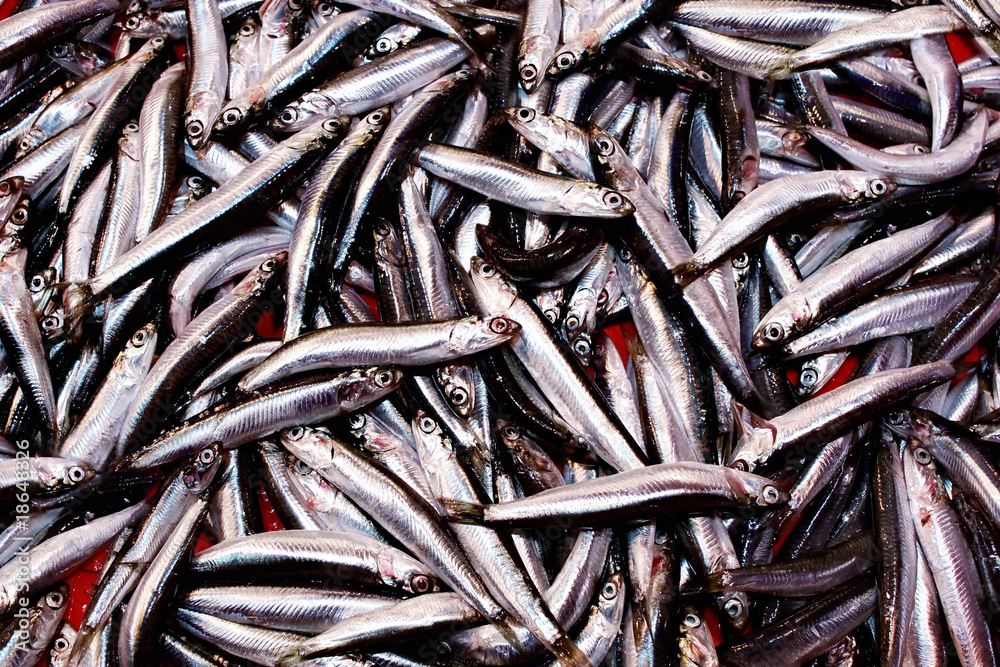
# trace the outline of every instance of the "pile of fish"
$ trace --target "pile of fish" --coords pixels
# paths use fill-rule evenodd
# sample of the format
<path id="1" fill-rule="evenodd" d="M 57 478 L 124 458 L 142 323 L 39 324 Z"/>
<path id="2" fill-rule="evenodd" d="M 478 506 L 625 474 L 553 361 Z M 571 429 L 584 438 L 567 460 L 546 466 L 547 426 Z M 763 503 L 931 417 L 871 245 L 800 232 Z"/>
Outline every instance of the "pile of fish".
<path id="1" fill-rule="evenodd" d="M 814 0 L 264 0 L 20 0 L 0 25 L 0 633 L 0 667 L 449 666 L 995 666 L 1000 630 L 1000 244 L 995 218 L 1000 170 L 1000 1 L 954 0 L 936 4 Z M 81 567 L 100 567 L 91 590 L 68 586 Z"/>

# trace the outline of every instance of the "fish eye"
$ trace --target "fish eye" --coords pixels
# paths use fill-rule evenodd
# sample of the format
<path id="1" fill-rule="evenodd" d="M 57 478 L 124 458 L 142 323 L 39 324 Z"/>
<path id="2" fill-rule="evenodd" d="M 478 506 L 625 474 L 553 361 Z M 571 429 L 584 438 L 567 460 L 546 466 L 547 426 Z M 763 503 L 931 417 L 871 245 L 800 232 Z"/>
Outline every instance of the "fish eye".
<path id="1" fill-rule="evenodd" d="M 537 78 L 538 72 L 535 66 L 530 64 L 527 64 L 520 69 L 520 76 L 523 81 L 533 81 Z"/>
<path id="2" fill-rule="evenodd" d="M 359 413 L 355 414 L 349 416 L 348 422 L 351 428 L 355 430 L 360 430 L 366 425 L 367 419 L 365 415 Z"/>
<path id="3" fill-rule="evenodd" d="M 86 476 L 84 470 L 78 466 L 74 466 L 68 469 L 68 477 L 69 481 L 73 483 L 77 483 L 83 480 Z"/>
<path id="4" fill-rule="evenodd" d="M 415 593 L 425 593 L 431 590 L 431 580 L 425 575 L 420 574 L 413 576 L 410 582 L 410 588 Z"/>
<path id="5" fill-rule="evenodd" d="M 201 189 L 204 185 L 204 180 L 199 176 L 192 176 L 188 178 L 188 183 L 189 187 L 196 189 Z"/>
<path id="6" fill-rule="evenodd" d="M 490 277 L 496 274 L 497 272 L 496 268 L 490 264 L 484 263 L 480 265 L 479 270 L 480 274 L 486 277 Z"/>
<path id="7" fill-rule="evenodd" d="M 128 18 L 125 24 L 125 28 L 128 30 L 134 30 L 138 28 L 140 24 L 140 19 L 134 16 L 129 18 Z"/>
<path id="8" fill-rule="evenodd" d="M 305 432 L 303 427 L 299 426 L 295 426 L 287 430 L 287 435 L 290 440 L 298 440 L 303 436 Z"/>
<path id="9" fill-rule="evenodd" d="M 204 127 L 200 120 L 193 120 L 188 123 L 186 127 L 188 135 L 192 137 L 200 137 L 204 131 Z"/>
<path id="10" fill-rule="evenodd" d="M 394 41 L 386 37 L 381 37 L 376 41 L 375 46 L 375 52 L 382 54 L 388 53 L 393 50 L 395 45 Z"/>
<path id="11" fill-rule="evenodd" d="M 914 152 L 918 154 L 925 154 L 927 153 L 927 149 L 922 145 L 918 144 L 914 146 Z"/>
<path id="12" fill-rule="evenodd" d="M 56 57 L 64 57 L 67 53 L 67 49 L 66 45 L 62 44 L 57 44 L 52 47 L 52 54 Z"/>
<path id="13" fill-rule="evenodd" d="M 12 212 L 11 218 L 15 223 L 20 225 L 27 221 L 28 216 L 28 212 L 26 208 L 22 207 L 19 207 Z"/>
<path id="14" fill-rule="evenodd" d="M 57 591 L 51 591 L 46 596 L 45 601 L 47 606 L 54 609 L 62 607 L 65 602 L 65 596 L 61 593 Z"/>
<path id="15" fill-rule="evenodd" d="M 602 136 L 596 140 L 596 145 L 599 152 L 603 155 L 611 155 L 615 149 L 614 143 L 608 136 Z"/>
<path id="16" fill-rule="evenodd" d="M 771 342 L 776 342 L 782 340 L 785 336 L 785 331 L 783 325 L 776 323 L 772 323 L 765 328 L 764 335 L 765 339 Z"/>
<path id="17" fill-rule="evenodd" d="M 449 393 L 449 398 L 454 405 L 460 406 L 465 404 L 469 399 L 468 393 L 463 388 L 455 388 Z"/>
<path id="18" fill-rule="evenodd" d="M 128 123 L 125 128 L 125 133 L 134 133 L 138 131 L 139 127 L 137 123 L 133 121 Z"/>
<path id="19" fill-rule="evenodd" d="M 369 115 L 368 118 L 369 122 L 373 124 L 381 124 L 384 119 L 384 115 L 381 111 L 376 111 Z"/>
<path id="20" fill-rule="evenodd" d="M 295 11 L 303 9 L 303 4 L 301 0 L 288 0 L 288 6 L 291 10 Z"/>
<path id="21" fill-rule="evenodd" d="M 613 581 L 607 581 L 602 588 L 601 595 L 604 599 L 610 600 L 616 597 L 618 593 L 618 587 Z"/>
<path id="22" fill-rule="evenodd" d="M 584 358 L 588 357 L 591 353 L 591 346 L 588 340 L 581 336 L 573 343 L 573 350 L 579 357 Z"/>
<path id="23" fill-rule="evenodd" d="M 311 467 L 302 460 L 297 458 L 294 465 L 297 473 L 304 475 L 308 475 L 312 473 Z"/>
<path id="24" fill-rule="evenodd" d="M 286 107 L 279 116 L 279 121 L 284 124 L 289 125 L 295 122 L 298 116 L 296 111 L 290 107 Z"/>
<path id="25" fill-rule="evenodd" d="M 32 145 L 30 138 L 26 137 L 20 141 L 19 146 L 22 151 L 26 151 L 30 149 Z"/>
<path id="26" fill-rule="evenodd" d="M 624 199 L 619 193 L 615 192 L 607 192 L 603 198 L 604 203 L 609 207 L 616 208 L 620 206 L 624 203 Z"/>
<path id="27" fill-rule="evenodd" d="M 739 600 L 731 599 L 725 604 L 724 609 L 729 617 L 734 618 L 740 616 L 743 610 L 743 605 Z"/>
<path id="28" fill-rule="evenodd" d="M 261 270 L 268 273 L 273 272 L 276 266 L 276 262 L 273 258 L 265 261 L 259 266 Z"/>
<path id="29" fill-rule="evenodd" d="M 928 450 L 922 447 L 914 449 L 914 457 L 917 462 L 922 465 L 926 465 L 931 462 L 932 458 Z"/>
<path id="30" fill-rule="evenodd" d="M 489 327 L 492 332 L 498 334 L 505 334 L 511 330 L 510 323 L 506 318 L 500 317 L 490 319 Z"/>
<path id="31" fill-rule="evenodd" d="M 559 69 L 567 69 L 571 67 L 576 63 L 576 59 L 571 52 L 563 52 L 556 57 L 556 64 Z"/>
<path id="32" fill-rule="evenodd" d="M 870 185 L 870 190 L 874 196 L 879 196 L 886 193 L 888 189 L 887 185 L 884 180 L 878 179 L 874 179 Z"/>
<path id="33" fill-rule="evenodd" d="M 526 107 L 520 107 L 516 113 L 518 118 L 524 122 L 528 122 L 532 120 L 535 116 L 535 112 L 533 109 Z"/>
<path id="34" fill-rule="evenodd" d="M 341 123 L 339 120 L 332 118 L 325 120 L 323 124 L 323 129 L 328 132 L 333 133 L 339 131 L 341 127 Z"/>
<path id="35" fill-rule="evenodd" d="M 763 488 L 762 497 L 767 504 L 774 504 L 780 501 L 781 494 L 776 486 L 768 485 Z"/>
<path id="36" fill-rule="evenodd" d="M 238 109 L 230 108 L 225 111 L 223 115 L 223 121 L 226 125 L 231 126 L 236 124 L 240 122 L 241 118 L 241 114 Z"/>
<path id="37" fill-rule="evenodd" d="M 146 335 L 144 331 L 137 331 L 133 336 L 131 340 L 131 344 L 135 347 L 142 347 L 146 342 Z"/>
<path id="38" fill-rule="evenodd" d="M 381 370 L 375 376 L 375 383 L 378 387 L 383 388 L 390 386 L 393 381 L 393 373 L 388 370 Z"/>
<path id="39" fill-rule="evenodd" d="M 208 448 L 201 451 L 198 456 L 198 460 L 201 464 L 206 465 L 210 464 L 216 459 L 216 454 L 214 450 L 210 448 Z"/>
<path id="40" fill-rule="evenodd" d="M 886 418 L 886 422 L 891 425 L 900 425 L 903 423 L 904 419 L 903 413 L 899 411 L 893 411 L 888 414 Z"/>
<path id="41" fill-rule="evenodd" d="M 733 264 L 734 268 L 739 269 L 744 269 L 748 267 L 750 261 L 749 257 L 747 253 L 741 253 L 733 259 Z"/>
<path id="42" fill-rule="evenodd" d="M 659 530 L 655 535 L 655 543 L 659 545 L 665 544 L 669 538 L 669 533 L 665 530 Z"/>
<path id="43" fill-rule="evenodd" d="M 66 651 L 70 647 L 69 643 L 67 639 L 63 637 L 59 637 L 54 641 L 53 646 L 54 650 L 60 652 Z"/>
<path id="44" fill-rule="evenodd" d="M 37 292 L 44 288 L 46 284 L 44 279 L 41 275 L 36 275 L 31 278 L 29 289 L 33 292 Z"/>
<path id="45" fill-rule="evenodd" d="M 42 326 L 46 331 L 54 331 L 59 329 L 61 325 L 61 320 L 58 316 L 54 315 L 50 315 L 43 319 Z"/>
<path id="46" fill-rule="evenodd" d="M 579 318 L 575 315 L 571 315 L 566 318 L 565 322 L 566 328 L 570 331 L 574 331 L 580 326 L 580 322 Z"/>
<path id="47" fill-rule="evenodd" d="M 165 42 L 164 38 L 160 37 L 157 37 L 152 40 L 151 40 L 154 46 L 158 47 L 162 46 L 166 43 Z"/>
<path id="48" fill-rule="evenodd" d="M 698 614 L 690 613 L 684 616 L 683 622 L 684 626 L 688 628 L 693 629 L 698 628 L 701 624 L 701 620 Z"/>
<path id="49" fill-rule="evenodd" d="M 240 30 L 240 34 L 244 36 L 250 36 L 255 35 L 256 29 L 253 23 L 248 21 L 241 26 Z"/>
<path id="50" fill-rule="evenodd" d="M 801 372 L 799 379 L 800 383 L 803 387 L 811 387 L 815 385 L 819 379 L 816 371 L 812 369 L 806 369 Z"/>
<path id="51" fill-rule="evenodd" d="M 521 434 L 519 428 L 513 425 L 505 425 L 501 431 L 502 436 L 506 439 L 512 440 L 519 439 Z"/>
<path id="52" fill-rule="evenodd" d="M 697 79 L 703 82 L 708 83 L 713 80 L 711 75 L 703 70 L 699 70 L 695 75 Z"/>
<path id="53" fill-rule="evenodd" d="M 419 419 L 418 426 L 420 430 L 426 433 L 431 433 L 436 429 L 436 424 L 433 419 L 427 416 L 424 416 Z"/>
<path id="54" fill-rule="evenodd" d="M 8 196 L 12 190 L 12 186 L 8 180 L 0 181 L 0 196 Z"/>
<path id="55" fill-rule="evenodd" d="M 335 8 L 330 3 L 324 2 L 316 6 L 317 11 L 320 15 L 327 16 L 332 14 Z"/>

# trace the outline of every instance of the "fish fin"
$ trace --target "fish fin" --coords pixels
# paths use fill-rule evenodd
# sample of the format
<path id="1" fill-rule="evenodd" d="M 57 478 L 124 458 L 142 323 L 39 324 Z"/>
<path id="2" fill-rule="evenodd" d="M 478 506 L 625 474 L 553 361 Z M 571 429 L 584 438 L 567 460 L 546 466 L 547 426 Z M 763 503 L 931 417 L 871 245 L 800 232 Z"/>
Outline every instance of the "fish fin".
<path id="1" fill-rule="evenodd" d="M 700 274 L 698 266 L 693 259 L 676 265 L 673 270 L 675 280 L 680 288 L 684 288 L 698 278 Z"/>
<path id="2" fill-rule="evenodd" d="M 300 644 L 296 644 L 284 650 L 278 657 L 278 663 L 279 667 L 287 667 L 298 664 L 305 660 L 303 652 L 304 646 Z"/>
<path id="3" fill-rule="evenodd" d="M 71 301 L 69 312 L 64 313 L 67 330 L 72 340 L 77 341 L 81 339 L 85 323 L 93 318 L 95 309 L 101 299 L 95 296 L 88 283 L 77 283 L 69 282 L 60 287 L 56 284 L 57 288 L 76 294 L 76 298 Z"/>
<path id="4" fill-rule="evenodd" d="M 485 524 L 485 507 L 482 505 L 450 498 L 441 498 L 440 502 L 446 514 L 447 518 L 453 522 L 480 525 Z"/>
<path id="5" fill-rule="evenodd" d="M 558 638 L 551 648 L 552 652 L 558 657 L 560 667 L 594 667 L 588 657 L 577 645 L 572 638 L 564 633 Z"/>
<path id="6" fill-rule="evenodd" d="M 723 571 L 707 574 L 702 580 L 702 585 L 699 592 L 704 593 L 716 593 L 723 592 L 725 588 L 723 584 Z"/>
<path id="7" fill-rule="evenodd" d="M 771 431 L 772 435 L 776 435 L 777 429 L 775 425 L 766 419 L 757 415 L 744 405 L 734 400 L 732 403 L 735 420 L 734 421 L 739 437 L 743 437 L 751 433 L 757 429 L 763 429 Z"/>

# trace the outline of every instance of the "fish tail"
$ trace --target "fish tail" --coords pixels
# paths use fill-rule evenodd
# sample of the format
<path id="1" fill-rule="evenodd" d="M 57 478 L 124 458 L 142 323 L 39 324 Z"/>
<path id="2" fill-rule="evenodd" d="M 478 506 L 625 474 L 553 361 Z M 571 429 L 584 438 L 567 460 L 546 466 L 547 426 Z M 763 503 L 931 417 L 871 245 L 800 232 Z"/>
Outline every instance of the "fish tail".
<path id="1" fill-rule="evenodd" d="M 485 506 L 474 503 L 449 498 L 445 498 L 440 500 L 442 506 L 450 520 L 457 523 L 476 524 L 481 525 L 485 523 Z"/>
<path id="2" fill-rule="evenodd" d="M 571 637 L 564 633 L 558 637 L 550 649 L 557 656 L 560 667 L 593 667 L 589 658 L 576 644 Z"/>
<path id="3" fill-rule="evenodd" d="M 695 280 L 699 274 L 699 269 L 694 260 L 689 260 L 674 267 L 673 272 L 676 281 L 679 287 L 684 288 Z"/>
<path id="4" fill-rule="evenodd" d="M 83 331 L 85 322 L 92 316 L 99 300 L 94 294 L 87 283 L 71 283 L 63 284 L 64 304 L 68 310 L 64 313 L 67 330 L 74 341 L 79 341 Z"/>
<path id="5" fill-rule="evenodd" d="M 723 572 L 716 572 L 709 574 L 703 578 L 701 592 L 708 593 L 716 593 L 723 592 L 725 588 L 723 581 Z"/>

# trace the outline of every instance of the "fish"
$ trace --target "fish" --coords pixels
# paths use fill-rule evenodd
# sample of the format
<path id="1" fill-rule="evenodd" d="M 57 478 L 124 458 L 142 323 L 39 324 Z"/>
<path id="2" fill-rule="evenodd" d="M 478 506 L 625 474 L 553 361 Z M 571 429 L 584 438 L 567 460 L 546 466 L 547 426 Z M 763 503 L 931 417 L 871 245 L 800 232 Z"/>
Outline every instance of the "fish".
<path id="1" fill-rule="evenodd" d="M 994 664 L 990 622 L 1000 608 L 1000 474 L 992 450 L 1000 421 L 1000 258 L 995 213 L 1000 166 L 1000 2 L 899 0 L 863 6 L 840 0 L 530 0 L 493 7 L 443 0 L 264 0 L 25 0 L 0 12 L 0 499 L 7 509 L 0 544 L 0 664 L 411 667 L 419 665 L 692 666 Z"/>

